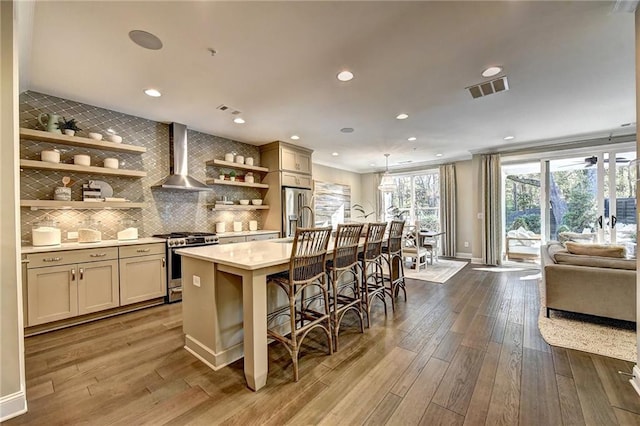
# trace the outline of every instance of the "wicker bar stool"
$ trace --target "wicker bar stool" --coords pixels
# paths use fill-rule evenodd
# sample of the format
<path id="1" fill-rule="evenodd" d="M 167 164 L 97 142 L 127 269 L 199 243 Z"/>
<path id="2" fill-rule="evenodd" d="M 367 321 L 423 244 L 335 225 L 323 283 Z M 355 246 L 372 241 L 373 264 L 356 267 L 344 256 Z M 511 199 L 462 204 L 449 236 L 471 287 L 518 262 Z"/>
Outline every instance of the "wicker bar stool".
<path id="1" fill-rule="evenodd" d="M 369 223 L 364 246 L 364 251 L 358 256 L 361 262 L 362 282 L 362 292 L 363 308 L 367 316 L 367 326 L 370 327 L 371 323 L 371 309 L 372 303 L 376 297 L 383 302 L 386 316 L 387 310 L 385 297 L 386 293 L 385 289 L 383 269 L 382 248 L 384 235 L 387 223 Z"/>
<path id="2" fill-rule="evenodd" d="M 267 330 L 268 336 L 282 343 L 290 354 L 293 362 L 294 381 L 298 381 L 299 377 L 298 368 L 298 357 L 301 345 L 308 332 L 314 328 L 321 328 L 327 335 L 329 350 L 329 354 L 333 353 L 328 294 L 328 287 L 326 283 L 326 256 L 331 227 L 325 228 L 297 228 L 294 238 L 288 273 L 278 274 L 270 277 L 268 284 L 276 284 L 287 294 L 289 301 L 288 308 L 276 312 L 269 317 L 268 323 L 273 324 L 274 320 L 282 315 L 289 316 L 290 334 L 283 335 L 274 327 Z M 311 306 L 318 298 L 305 299 L 305 290 L 309 287 L 319 287 L 322 300 L 322 311 L 313 309 Z"/>
<path id="3" fill-rule="evenodd" d="M 362 301 L 360 289 L 361 283 L 358 256 L 358 244 L 364 224 L 338 224 L 335 240 L 335 246 L 332 259 L 327 262 L 327 273 L 329 278 L 331 297 L 331 320 L 336 352 L 338 348 L 338 338 L 340 326 L 344 315 L 351 310 L 359 316 L 361 332 L 364 332 L 364 323 Z"/>
<path id="4" fill-rule="evenodd" d="M 395 303 L 394 299 L 398 296 L 400 290 L 403 291 L 405 302 L 407 299 L 404 270 L 404 261 L 402 253 L 403 247 L 403 233 L 405 221 L 392 221 L 390 227 L 387 245 L 383 247 L 383 258 L 388 266 L 389 274 L 386 281 L 388 285 L 387 291 L 391 298 L 393 311 L 395 308 Z"/>

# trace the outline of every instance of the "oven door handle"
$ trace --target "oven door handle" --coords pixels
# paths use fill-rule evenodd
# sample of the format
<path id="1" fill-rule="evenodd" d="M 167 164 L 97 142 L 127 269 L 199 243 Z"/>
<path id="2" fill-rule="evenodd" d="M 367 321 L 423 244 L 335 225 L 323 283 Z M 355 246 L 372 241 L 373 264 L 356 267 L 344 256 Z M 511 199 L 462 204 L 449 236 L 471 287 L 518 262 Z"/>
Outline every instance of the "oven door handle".
<path id="1" fill-rule="evenodd" d="M 164 269 L 166 262 L 166 260 L 163 256 L 162 261 L 162 266 Z"/>
<path id="2" fill-rule="evenodd" d="M 177 287 L 173 288 L 170 288 L 170 291 L 173 293 L 182 293 L 182 287 Z"/>

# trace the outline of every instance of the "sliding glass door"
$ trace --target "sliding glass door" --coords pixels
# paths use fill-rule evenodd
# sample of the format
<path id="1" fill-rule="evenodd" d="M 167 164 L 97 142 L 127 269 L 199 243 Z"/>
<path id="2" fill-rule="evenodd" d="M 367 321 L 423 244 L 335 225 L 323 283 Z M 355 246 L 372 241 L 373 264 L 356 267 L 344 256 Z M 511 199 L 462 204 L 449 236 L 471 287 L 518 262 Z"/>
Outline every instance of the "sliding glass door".
<path id="1" fill-rule="evenodd" d="M 619 149 L 574 150 L 572 156 L 570 152 L 557 152 L 536 160 L 505 161 L 502 167 L 503 181 L 503 214 L 505 260 L 537 260 L 536 246 L 550 240 L 574 240 L 626 244 L 629 249 L 634 250 L 637 224 L 636 203 L 636 153 L 632 145 L 622 145 Z"/>
<path id="2" fill-rule="evenodd" d="M 636 228 L 636 202 L 635 193 L 636 187 L 635 168 L 629 165 L 636 156 L 635 151 L 599 151 L 592 155 L 553 159 L 543 162 L 543 168 L 547 169 L 546 177 L 547 189 L 545 193 L 548 200 L 545 216 L 549 225 L 547 235 L 549 239 L 557 240 L 569 234 L 572 238 L 590 240 L 605 243 L 622 243 L 635 242 Z"/>

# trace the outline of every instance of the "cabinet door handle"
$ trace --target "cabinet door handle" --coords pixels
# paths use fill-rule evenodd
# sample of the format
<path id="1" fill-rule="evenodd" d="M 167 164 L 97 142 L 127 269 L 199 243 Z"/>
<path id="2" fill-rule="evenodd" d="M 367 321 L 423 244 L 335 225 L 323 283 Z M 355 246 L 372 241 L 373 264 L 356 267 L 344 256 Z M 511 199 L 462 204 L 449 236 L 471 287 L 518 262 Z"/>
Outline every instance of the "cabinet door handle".
<path id="1" fill-rule="evenodd" d="M 42 258 L 43 262 L 56 262 L 62 260 L 62 258 L 60 257 L 52 257 L 50 258 Z"/>
<path id="2" fill-rule="evenodd" d="M 163 256 L 162 261 L 162 266 L 164 269 L 165 266 L 165 262 L 166 264 L 165 259 Z"/>
<path id="3" fill-rule="evenodd" d="M 143 253 L 148 252 L 151 250 L 148 248 L 144 249 L 137 249 L 138 254 L 139 253 Z"/>
<path id="4" fill-rule="evenodd" d="M 84 270 L 85 269 L 81 268 L 79 270 L 80 278 L 79 276 L 80 280 L 82 280 L 84 279 Z"/>
<path id="5" fill-rule="evenodd" d="M 96 253 L 94 254 L 90 254 L 90 257 L 96 258 L 101 257 L 105 257 L 107 253 Z"/>
<path id="6" fill-rule="evenodd" d="M 74 281 L 76 280 L 76 272 L 74 267 L 72 270 L 71 268 L 71 280 Z"/>
<path id="7" fill-rule="evenodd" d="M 28 259 L 22 259 L 21 263 L 23 264 L 27 264 L 31 261 Z"/>

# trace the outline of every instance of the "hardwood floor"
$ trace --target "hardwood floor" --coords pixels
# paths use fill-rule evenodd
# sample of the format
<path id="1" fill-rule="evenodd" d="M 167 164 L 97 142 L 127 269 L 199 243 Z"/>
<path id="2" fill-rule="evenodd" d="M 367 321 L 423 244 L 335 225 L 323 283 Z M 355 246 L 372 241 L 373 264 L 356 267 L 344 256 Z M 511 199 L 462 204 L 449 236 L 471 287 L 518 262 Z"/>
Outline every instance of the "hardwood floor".
<path id="1" fill-rule="evenodd" d="M 632 363 L 546 345 L 537 330 L 538 303 L 537 282 L 518 279 L 527 272 L 496 273 L 474 270 L 470 264 L 445 285 L 408 280 L 409 301 L 396 303 L 396 311 L 385 318 L 381 305 L 375 306 L 371 328 L 360 334 L 354 317 L 341 330 L 340 351 L 331 356 L 326 355 L 324 334 L 310 334 L 300 359 L 300 381 L 293 384 L 290 358 L 284 348 L 275 343 L 270 346 L 268 384 L 256 394 L 245 387 L 241 360 L 215 373 L 184 350 L 181 323 L 181 304 L 166 305 L 25 339 L 28 413 L 4 423 L 8 425 L 107 424 L 172 424 L 279 425 L 283 424 L 452 425 L 625 425 L 640 424 L 640 398 L 619 370 L 631 372 Z"/>

